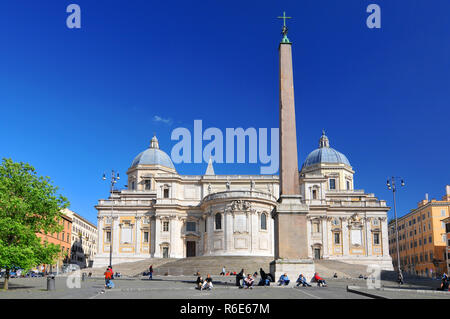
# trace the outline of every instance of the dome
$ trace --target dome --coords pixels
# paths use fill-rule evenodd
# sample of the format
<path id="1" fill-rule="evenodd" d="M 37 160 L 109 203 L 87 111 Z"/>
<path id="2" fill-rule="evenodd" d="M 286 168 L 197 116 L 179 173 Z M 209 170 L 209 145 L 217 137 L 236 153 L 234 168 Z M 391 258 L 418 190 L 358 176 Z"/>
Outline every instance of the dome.
<path id="1" fill-rule="evenodd" d="M 349 161 L 345 155 L 330 147 L 329 145 L 329 141 L 323 130 L 323 132 L 319 142 L 319 148 L 311 152 L 307 157 L 303 165 L 305 167 L 320 163 L 341 163 L 346 165 L 351 166 Z"/>
<path id="2" fill-rule="evenodd" d="M 170 168 L 175 170 L 173 163 L 168 154 L 163 151 L 159 149 L 159 144 L 155 135 L 151 141 L 150 147 L 135 157 L 131 165 L 131 167 L 138 165 L 159 165 Z"/>

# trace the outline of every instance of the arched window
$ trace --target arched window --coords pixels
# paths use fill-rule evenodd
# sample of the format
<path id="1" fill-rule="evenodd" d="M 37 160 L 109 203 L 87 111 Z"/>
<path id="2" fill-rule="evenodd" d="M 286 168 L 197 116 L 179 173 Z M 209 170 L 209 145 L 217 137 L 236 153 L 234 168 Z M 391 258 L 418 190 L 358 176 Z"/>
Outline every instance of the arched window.
<path id="1" fill-rule="evenodd" d="M 263 230 L 267 230 L 267 217 L 265 213 L 264 213 L 262 214 L 261 215 L 261 229 Z"/>
<path id="2" fill-rule="evenodd" d="M 215 218 L 215 229 L 218 230 L 222 229 L 221 225 L 222 217 L 220 213 L 216 213 Z"/>

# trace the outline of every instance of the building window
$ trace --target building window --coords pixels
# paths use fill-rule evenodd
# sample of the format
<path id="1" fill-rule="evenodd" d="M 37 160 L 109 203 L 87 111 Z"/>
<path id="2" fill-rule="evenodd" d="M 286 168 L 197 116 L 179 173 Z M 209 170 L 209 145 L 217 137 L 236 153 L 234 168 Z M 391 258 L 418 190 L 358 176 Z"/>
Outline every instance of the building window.
<path id="1" fill-rule="evenodd" d="M 347 190 L 350 190 L 351 188 L 351 186 L 350 181 L 348 181 L 346 182 L 347 186 Z"/>
<path id="2" fill-rule="evenodd" d="M 220 213 L 216 213 L 215 218 L 215 228 L 216 230 L 220 230 L 222 229 L 221 225 L 222 217 Z"/>
<path id="3" fill-rule="evenodd" d="M 167 188 L 165 188 L 163 192 L 164 192 L 163 197 L 165 198 L 169 198 L 169 189 Z"/>
<path id="4" fill-rule="evenodd" d="M 106 234 L 106 242 L 109 243 L 111 242 L 111 231 L 107 231 Z"/>
<path id="5" fill-rule="evenodd" d="M 336 232 L 334 234 L 334 243 L 336 244 L 340 244 L 340 233 Z"/>
<path id="6" fill-rule="evenodd" d="M 145 190 L 150 190 L 151 188 L 151 180 L 145 180 Z"/>
<path id="7" fill-rule="evenodd" d="M 374 245 L 379 245 L 380 243 L 380 238 L 379 233 L 374 233 Z"/>
<path id="8" fill-rule="evenodd" d="M 163 224 L 163 230 L 164 232 L 168 232 L 169 230 L 169 223 L 168 221 L 164 221 Z"/>
<path id="9" fill-rule="evenodd" d="M 150 232 L 146 231 L 144 233 L 144 243 L 148 243 L 149 241 L 149 233 Z"/>
<path id="10" fill-rule="evenodd" d="M 267 217 L 265 213 L 261 214 L 261 228 L 262 230 L 266 230 L 267 228 Z"/>
<path id="11" fill-rule="evenodd" d="M 317 190 L 312 190 L 312 196 L 314 200 L 317 199 Z"/>
<path id="12" fill-rule="evenodd" d="M 135 190 L 135 181 L 132 181 L 131 184 L 131 189 L 134 190 Z"/>
<path id="13" fill-rule="evenodd" d="M 446 214 L 445 215 L 445 210 L 441 210 L 441 215 L 443 218 Z"/>
<path id="14" fill-rule="evenodd" d="M 330 179 L 329 182 L 330 190 L 335 190 L 336 188 L 335 181 L 336 183 L 335 179 Z"/>
<path id="15" fill-rule="evenodd" d="M 318 222 L 314 222 L 313 225 L 313 232 L 316 233 L 320 233 L 320 223 Z"/>
<path id="16" fill-rule="evenodd" d="M 196 230 L 196 223 L 194 222 L 187 222 L 186 225 L 186 231 L 188 231 L 195 232 Z"/>

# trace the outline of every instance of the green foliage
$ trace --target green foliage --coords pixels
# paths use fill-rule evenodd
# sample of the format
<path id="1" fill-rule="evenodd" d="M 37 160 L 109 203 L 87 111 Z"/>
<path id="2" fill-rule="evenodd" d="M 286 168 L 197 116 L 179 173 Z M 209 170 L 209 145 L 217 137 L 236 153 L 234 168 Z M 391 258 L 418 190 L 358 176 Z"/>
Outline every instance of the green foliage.
<path id="1" fill-rule="evenodd" d="M 29 269 L 40 264 L 53 264 L 61 250 L 59 245 L 50 244 L 46 242 L 42 243 L 36 233 L 54 233 L 62 231 L 62 227 L 59 223 L 61 219 L 61 211 L 69 205 L 67 199 L 57 193 L 58 188 L 52 185 L 49 177 L 39 177 L 32 166 L 26 163 L 16 163 L 9 159 L 3 159 L 0 169 L 0 268 L 12 269 L 17 268 Z"/>

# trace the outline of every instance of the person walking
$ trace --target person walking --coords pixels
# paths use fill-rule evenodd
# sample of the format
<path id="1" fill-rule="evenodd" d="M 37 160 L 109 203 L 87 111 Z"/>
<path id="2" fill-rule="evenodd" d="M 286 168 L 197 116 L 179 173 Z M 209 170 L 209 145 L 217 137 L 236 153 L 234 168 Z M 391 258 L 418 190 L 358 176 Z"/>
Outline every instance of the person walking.
<path id="1" fill-rule="evenodd" d="M 105 288 L 109 288 L 108 287 L 112 278 L 112 272 L 111 272 L 109 267 L 108 267 L 105 272 L 104 274 L 105 278 Z"/>
<path id="2" fill-rule="evenodd" d="M 225 266 L 223 266 L 222 271 L 220 274 L 220 275 L 225 276 L 226 272 Z"/>
<path id="3" fill-rule="evenodd" d="M 152 264 L 151 266 L 150 264 L 149 271 L 149 280 L 152 280 L 153 268 Z"/>
<path id="4" fill-rule="evenodd" d="M 397 279 L 398 284 L 403 285 L 404 283 L 402 272 L 400 271 L 398 274 L 398 281 Z"/>

